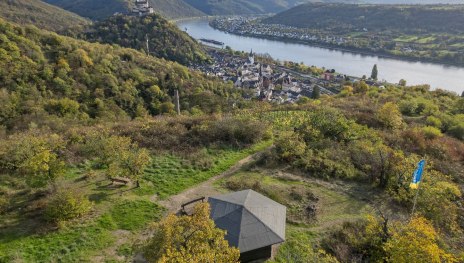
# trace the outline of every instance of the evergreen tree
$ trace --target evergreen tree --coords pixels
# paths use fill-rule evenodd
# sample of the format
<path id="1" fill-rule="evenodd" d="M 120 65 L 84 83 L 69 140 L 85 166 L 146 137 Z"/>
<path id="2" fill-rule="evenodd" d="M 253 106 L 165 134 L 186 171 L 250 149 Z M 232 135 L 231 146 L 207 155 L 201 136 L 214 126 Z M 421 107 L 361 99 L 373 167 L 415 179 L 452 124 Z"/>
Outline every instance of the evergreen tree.
<path id="1" fill-rule="evenodd" d="M 315 86 L 313 90 L 311 98 L 312 97 L 314 99 L 319 99 L 320 97 L 320 88 L 319 86 Z"/>
<path id="2" fill-rule="evenodd" d="M 378 69 L 376 63 L 373 67 L 372 71 L 371 76 L 372 79 L 377 80 L 378 76 Z"/>
<path id="3" fill-rule="evenodd" d="M 464 97 L 464 90 L 461 95 L 461 97 Z"/>

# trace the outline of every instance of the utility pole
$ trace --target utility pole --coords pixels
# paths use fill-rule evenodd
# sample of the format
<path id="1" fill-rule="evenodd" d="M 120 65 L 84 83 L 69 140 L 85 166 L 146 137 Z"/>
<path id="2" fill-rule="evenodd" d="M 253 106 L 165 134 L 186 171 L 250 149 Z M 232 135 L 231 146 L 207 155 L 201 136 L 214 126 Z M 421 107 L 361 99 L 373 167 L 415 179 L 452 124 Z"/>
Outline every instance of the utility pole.
<path id="1" fill-rule="evenodd" d="M 150 55 L 149 44 L 148 34 L 146 34 L 146 42 L 147 56 L 149 56 Z"/>
<path id="2" fill-rule="evenodd" d="M 178 115 L 182 114 L 180 112 L 180 105 L 179 92 L 177 88 L 175 91 L 175 93 L 176 107 L 177 113 Z"/>

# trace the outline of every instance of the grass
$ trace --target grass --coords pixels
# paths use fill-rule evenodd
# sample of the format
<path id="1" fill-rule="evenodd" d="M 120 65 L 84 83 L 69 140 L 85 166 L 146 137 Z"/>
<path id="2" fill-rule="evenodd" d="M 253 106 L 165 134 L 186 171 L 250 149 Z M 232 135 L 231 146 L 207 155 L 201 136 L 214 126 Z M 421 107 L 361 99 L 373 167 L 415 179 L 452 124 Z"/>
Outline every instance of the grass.
<path id="1" fill-rule="evenodd" d="M 114 242 L 114 238 L 108 229 L 98 221 L 91 223 L 62 230 L 44 235 L 35 235 L 18 238 L 11 242 L 0 242 L 0 262 L 10 262 L 14 261 L 25 262 L 76 262 L 86 258 L 87 251 L 96 251 L 104 248 L 110 245 Z"/>
<path id="2" fill-rule="evenodd" d="M 274 200 L 287 206 L 287 222 L 289 227 L 291 226 L 308 231 L 316 235 L 321 235 L 344 221 L 354 220 L 363 218 L 365 214 L 373 212 L 370 205 L 361 198 L 365 193 L 364 185 L 338 182 L 345 185 L 339 185 L 336 183 L 330 183 L 306 177 L 304 182 L 301 177 L 284 175 L 268 170 L 262 170 L 258 169 L 257 171 L 242 171 L 229 178 L 225 178 L 217 182 L 216 186 L 226 188 L 232 186 L 240 188 L 228 190 L 238 190 L 242 188 L 252 188 Z M 305 208 L 311 204 L 316 204 L 316 218 L 309 218 L 305 213 Z M 307 197 L 308 195 L 315 196 L 317 201 Z M 228 181 L 234 183 L 228 185 Z"/>
<path id="3" fill-rule="evenodd" d="M 144 228 L 149 222 L 153 222 L 160 219 L 164 209 L 158 205 L 146 200 L 120 200 L 106 213 L 91 222 L 81 225 L 74 226 L 43 235 L 33 235 L 25 237 L 16 238 L 9 242 L 1 242 L 3 238 L 0 241 L 0 262 L 10 262 L 16 260 L 28 262 L 76 262 L 88 260 L 93 253 L 111 246 L 115 241 L 118 238 L 111 233 L 115 230 L 126 230 L 135 231 Z"/>
<path id="4" fill-rule="evenodd" d="M 116 229 L 128 230 L 133 231 L 140 230 L 150 222 L 154 222 L 158 221 L 161 217 L 164 210 L 162 207 L 149 201 L 145 200 L 138 200 L 134 201 L 126 200 L 121 200 L 111 209 L 109 213 L 104 216 L 105 220 L 112 221 Z"/>
<path id="5" fill-rule="evenodd" d="M 212 160 L 212 164 L 210 168 L 206 170 L 199 169 L 185 163 L 181 158 L 174 156 L 161 156 L 155 157 L 153 162 L 150 167 L 145 172 L 141 189 L 136 191 L 140 195 L 155 194 L 161 199 L 165 199 L 172 195 L 177 194 L 197 184 L 207 180 L 212 177 L 226 171 L 239 161 L 250 155 L 265 149 L 271 145 L 272 141 L 264 141 L 249 148 L 238 150 L 231 149 L 221 150 L 215 150 L 208 152 L 209 156 Z"/>

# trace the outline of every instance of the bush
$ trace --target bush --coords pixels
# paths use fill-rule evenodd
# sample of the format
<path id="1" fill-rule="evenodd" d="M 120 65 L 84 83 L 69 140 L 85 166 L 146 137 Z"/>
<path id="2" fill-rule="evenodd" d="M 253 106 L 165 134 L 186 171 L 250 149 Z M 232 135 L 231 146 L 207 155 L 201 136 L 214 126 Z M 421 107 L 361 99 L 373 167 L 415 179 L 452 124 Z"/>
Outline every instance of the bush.
<path id="1" fill-rule="evenodd" d="M 46 219 L 52 222 L 60 223 L 83 216 L 91 210 L 93 203 L 90 201 L 80 192 L 67 189 L 66 190 L 62 189 L 64 190 L 60 190 L 52 196 L 48 203 L 45 211 L 45 215 Z"/>
<path id="2" fill-rule="evenodd" d="M 441 129 L 443 124 L 442 125 L 442 121 L 438 118 L 433 116 L 429 116 L 428 118 L 427 116 L 426 123 L 428 126 L 432 126 L 436 128 Z"/>
<path id="3" fill-rule="evenodd" d="M 402 114 L 410 116 L 415 115 L 418 108 L 418 103 L 414 100 L 402 100 L 399 104 L 399 108 Z"/>
<path id="4" fill-rule="evenodd" d="M 232 118 L 225 118 L 223 119 L 211 121 L 204 125 L 195 128 L 195 131 L 205 144 L 213 144 L 217 143 L 240 147 L 241 146 L 253 144 L 261 140 L 266 136 L 268 129 L 263 123 L 251 120 L 244 120 Z"/>
<path id="5" fill-rule="evenodd" d="M 8 208 L 9 204 L 8 199 L 4 196 L 0 196 L 0 214 L 5 213 Z"/>
<path id="6" fill-rule="evenodd" d="M 450 134 L 454 137 L 460 140 L 463 140 L 464 142 L 464 123 L 460 123 L 460 124 L 453 126 L 449 129 L 449 134 Z"/>
<path id="7" fill-rule="evenodd" d="M 425 137 L 430 140 L 438 138 L 443 136 L 440 130 L 434 127 L 430 126 L 426 126 L 421 129 L 424 134 Z"/>
<path id="8" fill-rule="evenodd" d="M 294 161 L 301 157 L 305 152 L 306 147 L 306 143 L 296 133 L 292 132 L 288 132 L 282 134 L 276 141 L 275 145 L 275 149 L 280 159 L 290 162 Z"/>

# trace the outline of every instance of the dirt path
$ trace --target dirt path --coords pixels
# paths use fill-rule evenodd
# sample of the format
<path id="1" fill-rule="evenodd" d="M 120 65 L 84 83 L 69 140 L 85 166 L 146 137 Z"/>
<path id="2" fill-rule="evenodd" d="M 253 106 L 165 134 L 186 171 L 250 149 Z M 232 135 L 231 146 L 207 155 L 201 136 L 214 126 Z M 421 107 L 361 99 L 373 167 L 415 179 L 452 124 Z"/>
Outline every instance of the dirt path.
<path id="1" fill-rule="evenodd" d="M 158 203 L 167 208 L 169 213 L 175 213 L 179 211 L 181 207 L 181 205 L 197 198 L 212 196 L 217 195 L 222 193 L 214 187 L 214 183 L 219 180 L 230 176 L 245 166 L 251 163 L 256 159 L 254 158 L 263 152 L 258 152 L 247 157 L 239 161 L 233 166 L 228 170 L 216 176 L 209 179 L 209 180 L 188 189 L 184 191 L 165 200 L 158 201 Z"/>

